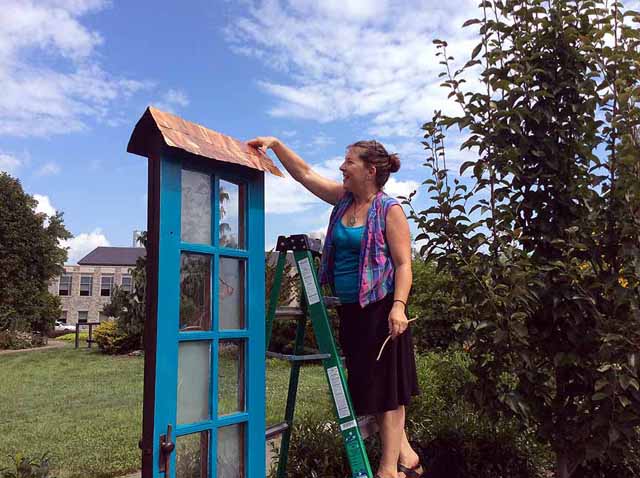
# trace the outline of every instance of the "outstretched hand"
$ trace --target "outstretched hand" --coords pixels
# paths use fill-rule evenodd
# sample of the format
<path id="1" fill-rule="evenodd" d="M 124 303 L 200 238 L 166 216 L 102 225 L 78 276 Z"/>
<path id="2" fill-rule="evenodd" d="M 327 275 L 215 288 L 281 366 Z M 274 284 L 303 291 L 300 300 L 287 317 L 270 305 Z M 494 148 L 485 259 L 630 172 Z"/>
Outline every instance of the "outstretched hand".
<path id="1" fill-rule="evenodd" d="M 259 150 L 263 153 L 266 154 L 267 149 L 272 148 L 278 142 L 277 138 L 270 136 L 266 136 L 262 137 L 257 137 L 247 141 L 247 144 Z"/>

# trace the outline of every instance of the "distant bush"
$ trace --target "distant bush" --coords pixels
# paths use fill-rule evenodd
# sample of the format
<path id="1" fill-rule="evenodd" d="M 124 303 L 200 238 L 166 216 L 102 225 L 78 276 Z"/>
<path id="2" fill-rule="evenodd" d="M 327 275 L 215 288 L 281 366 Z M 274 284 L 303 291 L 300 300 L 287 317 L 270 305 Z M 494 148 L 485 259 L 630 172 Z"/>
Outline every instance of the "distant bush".
<path id="1" fill-rule="evenodd" d="M 127 334 L 120 329 L 116 321 L 104 321 L 95 330 L 93 337 L 98 346 L 104 353 L 111 354 L 120 354 L 129 352 L 138 348 L 140 344 L 138 337 Z"/>
<path id="2" fill-rule="evenodd" d="M 7 349 L 15 350 L 32 348 L 46 345 L 46 337 L 39 333 L 31 332 L 26 332 L 15 330 L 2 330 L 0 333 L 0 350 Z"/>
<path id="3" fill-rule="evenodd" d="M 65 334 L 60 336 L 55 339 L 69 342 L 74 342 L 75 340 L 75 333 L 67 333 Z M 88 332 L 80 332 L 79 335 L 79 340 L 84 340 L 85 342 L 88 338 Z"/>

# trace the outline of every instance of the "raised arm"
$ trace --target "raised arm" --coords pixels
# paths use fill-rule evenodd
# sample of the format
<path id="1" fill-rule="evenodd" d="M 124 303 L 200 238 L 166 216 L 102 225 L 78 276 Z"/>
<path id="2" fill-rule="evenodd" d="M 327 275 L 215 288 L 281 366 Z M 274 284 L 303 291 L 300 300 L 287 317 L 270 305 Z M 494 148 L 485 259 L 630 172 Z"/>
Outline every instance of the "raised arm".
<path id="1" fill-rule="evenodd" d="M 342 184 L 338 182 L 322 176 L 313 170 L 310 165 L 301 158 L 293 151 L 275 137 L 258 137 L 248 141 L 248 144 L 265 152 L 270 148 L 272 149 L 282 164 L 295 180 L 302 184 L 308 190 L 321 199 L 333 205 L 336 205 L 345 192 Z"/>

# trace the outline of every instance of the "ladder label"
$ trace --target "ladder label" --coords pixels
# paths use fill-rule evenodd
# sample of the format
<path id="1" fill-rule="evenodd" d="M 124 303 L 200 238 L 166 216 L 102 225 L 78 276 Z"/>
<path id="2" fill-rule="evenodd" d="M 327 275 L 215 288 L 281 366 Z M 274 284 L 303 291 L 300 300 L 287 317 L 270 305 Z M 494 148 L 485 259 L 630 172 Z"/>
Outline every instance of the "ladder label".
<path id="1" fill-rule="evenodd" d="M 341 431 L 345 431 L 349 429 L 354 428 L 358 425 L 357 424 L 355 420 L 351 420 L 349 421 L 344 423 L 340 425 L 340 427 Z"/>
<path id="2" fill-rule="evenodd" d="M 334 366 L 326 369 L 332 391 L 332 392 L 338 415 L 340 419 L 350 416 L 350 412 L 343 386 L 337 366 Z"/>
<path id="3" fill-rule="evenodd" d="M 312 270 L 311 265 L 308 258 L 304 258 L 304 259 L 298 262 L 299 267 L 304 285 L 307 297 L 308 303 L 310 305 L 320 302 L 320 298 L 315 283 Z"/>

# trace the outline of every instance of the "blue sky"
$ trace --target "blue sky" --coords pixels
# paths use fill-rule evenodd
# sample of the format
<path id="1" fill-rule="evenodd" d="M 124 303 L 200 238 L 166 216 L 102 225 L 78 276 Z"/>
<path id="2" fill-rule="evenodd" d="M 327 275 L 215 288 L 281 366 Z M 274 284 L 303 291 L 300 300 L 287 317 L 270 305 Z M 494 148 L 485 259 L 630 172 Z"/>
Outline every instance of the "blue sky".
<path id="1" fill-rule="evenodd" d="M 420 125 L 429 119 L 436 108 L 455 114 L 455 105 L 446 101 L 446 90 L 438 87 L 439 66 L 431 40 L 442 37 L 450 42 L 450 53 L 464 61 L 474 45 L 473 32 L 459 28 L 474 12 L 475 1 L 461 0 L 454 2 L 371 0 L 367 1 L 333 0 L 200 1 L 0 0 L 0 153 L 0 168 L 19 178 L 27 192 L 37 196 L 42 211 L 63 210 L 67 227 L 76 237 L 69 242 L 71 263 L 99 245 L 129 246 L 134 229 L 146 229 L 146 159 L 126 153 L 126 145 L 136 121 L 150 104 L 244 141 L 258 135 L 277 135 L 322 173 L 336 178 L 346 145 L 360 139 L 376 139 L 401 156 L 402 167 L 386 188 L 390 194 L 407 194 L 428 176 L 423 161 Z M 266 245 L 273 245 L 278 234 L 321 232 L 326 228 L 330 207 L 313 197 L 292 179 L 267 178 Z M 455 169 L 466 157 L 451 149 L 449 166 Z"/>

